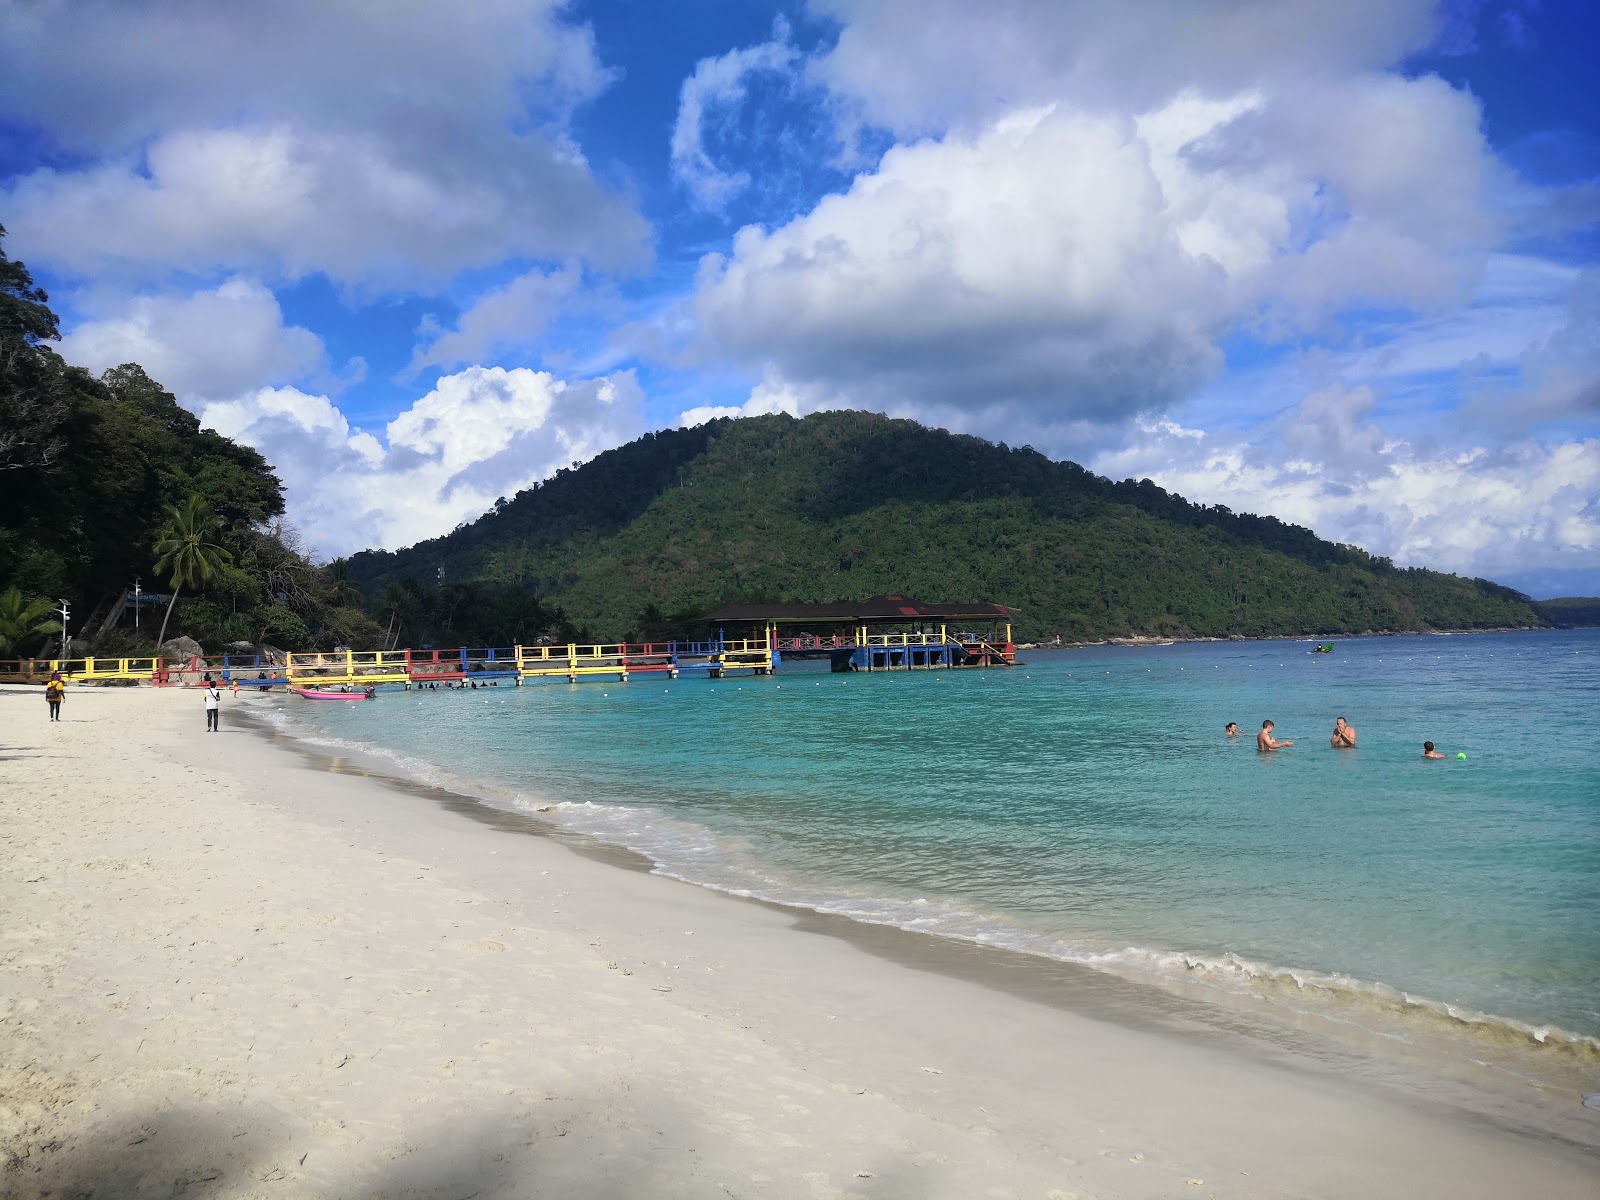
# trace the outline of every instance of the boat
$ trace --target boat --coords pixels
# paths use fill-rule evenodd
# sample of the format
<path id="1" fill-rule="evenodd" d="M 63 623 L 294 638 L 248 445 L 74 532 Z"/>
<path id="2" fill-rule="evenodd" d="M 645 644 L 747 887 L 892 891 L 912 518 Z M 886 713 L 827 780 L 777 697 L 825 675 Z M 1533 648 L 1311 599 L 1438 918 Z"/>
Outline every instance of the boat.
<path id="1" fill-rule="evenodd" d="M 1320 653 L 1324 654 L 1333 652 L 1334 647 L 1334 643 L 1324 643 L 1316 646 L 1311 653 Z"/>
<path id="2" fill-rule="evenodd" d="M 307 688 L 291 688 L 291 692 L 304 698 L 314 700 L 369 700 L 375 698 L 375 691 L 370 689 L 363 691 L 341 691 Z"/>

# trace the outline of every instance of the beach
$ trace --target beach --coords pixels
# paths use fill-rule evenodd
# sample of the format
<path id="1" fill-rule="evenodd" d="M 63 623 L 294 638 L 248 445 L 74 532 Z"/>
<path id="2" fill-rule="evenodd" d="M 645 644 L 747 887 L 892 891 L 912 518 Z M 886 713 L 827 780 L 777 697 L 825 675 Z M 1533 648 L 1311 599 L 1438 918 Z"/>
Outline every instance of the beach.
<path id="1" fill-rule="evenodd" d="M 220 733 L 207 735 L 197 691 L 74 688 L 54 726 L 33 688 L 0 692 L 0 909 L 0 1195 L 23 1197 L 109 1196 L 1374 1197 L 1592 1197 L 1600 1186 L 1600 1113 L 1553 1089 L 1486 1089 L 1421 1063 L 1256 1023 L 1249 1016 L 1078 967 L 735 898 L 649 873 L 642 861 L 540 823 L 294 745 L 246 715 L 279 699 L 226 700 Z"/>

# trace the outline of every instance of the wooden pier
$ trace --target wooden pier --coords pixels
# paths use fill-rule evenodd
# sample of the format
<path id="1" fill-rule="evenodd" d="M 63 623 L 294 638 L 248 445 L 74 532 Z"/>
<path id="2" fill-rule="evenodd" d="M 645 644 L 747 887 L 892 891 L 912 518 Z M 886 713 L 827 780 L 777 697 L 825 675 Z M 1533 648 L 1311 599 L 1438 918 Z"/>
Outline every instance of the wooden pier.
<path id="1" fill-rule="evenodd" d="M 70 683 L 146 682 L 157 686 L 193 686 L 209 678 L 237 688 L 310 687 L 466 687 L 545 680 L 627 679 L 635 675 L 722 677 L 739 671 L 768 676 L 778 669 L 783 657 L 828 657 L 835 671 L 889 671 L 1015 665 L 1009 610 L 995 604 L 927 605 L 897 595 L 831 605 L 737 605 L 706 615 L 717 635 L 700 640 L 377 651 L 288 652 L 279 658 L 248 654 L 194 657 L 39 659 L 0 661 L 0 682 L 44 683 L 57 673 Z M 747 636 L 728 638 L 720 631 L 724 625 L 746 626 Z"/>

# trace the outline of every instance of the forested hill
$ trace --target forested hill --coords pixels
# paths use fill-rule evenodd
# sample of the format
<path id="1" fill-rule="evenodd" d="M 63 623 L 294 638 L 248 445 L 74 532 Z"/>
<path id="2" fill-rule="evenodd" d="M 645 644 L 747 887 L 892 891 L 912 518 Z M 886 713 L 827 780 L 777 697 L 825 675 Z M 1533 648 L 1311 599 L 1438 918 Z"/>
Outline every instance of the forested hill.
<path id="1" fill-rule="evenodd" d="M 358 553 L 348 567 L 378 621 L 412 621 L 437 605 L 438 573 L 469 607 L 508 585 L 559 606 L 592 637 L 607 639 L 663 632 L 679 619 L 731 601 L 829 601 L 897 592 L 931 602 L 994 600 L 1019 610 L 1018 639 L 1085 639 L 1114 635 L 1284 635 L 1540 625 L 1526 596 L 1493 583 L 1394 565 L 1278 520 L 1192 504 L 1145 481 L 1116 483 L 1043 455 L 862 412 L 842 410 L 796 419 L 783 415 L 728 420 L 646 436 L 505 501 L 475 523 L 403 551 Z"/>

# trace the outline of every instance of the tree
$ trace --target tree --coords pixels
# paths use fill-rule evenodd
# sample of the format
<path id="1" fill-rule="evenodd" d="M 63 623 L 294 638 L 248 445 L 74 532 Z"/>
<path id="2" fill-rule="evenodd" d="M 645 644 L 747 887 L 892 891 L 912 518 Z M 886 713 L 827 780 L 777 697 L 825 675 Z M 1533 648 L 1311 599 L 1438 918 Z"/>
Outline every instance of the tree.
<path id="1" fill-rule="evenodd" d="M 55 460 L 66 445 L 62 427 L 70 411 L 71 401 L 60 358 L 40 342 L 59 339 L 58 318 L 47 305 L 48 295 L 35 285 L 24 263 L 10 260 L 0 246 L 0 470 L 44 466 Z M 0 241 L 5 237 L 4 226 L 0 226 Z"/>
<path id="2" fill-rule="evenodd" d="M 0 593 L 0 655 L 8 655 L 27 639 L 61 632 L 61 624 L 48 616 L 53 610 L 52 602 L 48 598 L 25 602 L 18 587 L 13 586 Z"/>
<path id="3" fill-rule="evenodd" d="M 335 607 L 355 607 L 360 605 L 363 598 L 361 589 L 349 577 L 347 559 L 341 558 L 332 560 L 326 567 L 327 602 Z"/>
<path id="4" fill-rule="evenodd" d="M 167 506 L 168 522 L 154 546 L 157 572 L 171 580 L 173 589 L 157 640 L 158 647 L 164 642 L 166 629 L 181 586 L 199 588 L 214 577 L 224 565 L 232 561 L 231 552 L 217 542 L 219 522 L 202 497 L 192 494 L 181 507 Z"/>

